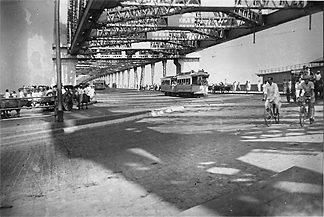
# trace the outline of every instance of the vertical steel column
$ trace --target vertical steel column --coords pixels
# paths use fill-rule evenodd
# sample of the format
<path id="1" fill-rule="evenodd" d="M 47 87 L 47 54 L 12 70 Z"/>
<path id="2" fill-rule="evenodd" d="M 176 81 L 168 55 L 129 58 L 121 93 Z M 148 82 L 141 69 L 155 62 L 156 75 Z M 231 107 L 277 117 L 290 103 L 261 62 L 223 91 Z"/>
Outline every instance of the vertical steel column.
<path id="1" fill-rule="evenodd" d="M 57 121 L 59 122 L 63 122 L 63 117 L 62 90 L 62 80 L 61 65 L 61 61 L 60 52 L 61 54 L 60 45 L 60 23 L 59 21 L 60 17 L 60 12 L 59 14 L 60 8 L 60 0 L 56 0 L 55 3 L 55 25 L 56 49 L 56 60 L 57 80 L 57 98 L 58 102 L 57 107 Z"/>
<path id="2" fill-rule="evenodd" d="M 124 88 L 124 77 L 125 71 L 120 72 L 122 73 L 122 82 L 121 87 Z"/>
<path id="3" fill-rule="evenodd" d="M 179 63 L 179 59 L 174 59 L 174 63 L 176 66 L 176 75 L 182 74 L 181 73 L 181 64 Z"/>
<path id="4" fill-rule="evenodd" d="M 151 63 L 151 82 L 152 86 L 154 83 L 155 69 L 155 63 Z"/>
<path id="5" fill-rule="evenodd" d="M 127 88 L 130 88 L 130 69 L 128 69 L 127 72 Z"/>
<path id="6" fill-rule="evenodd" d="M 137 67 L 135 67 L 134 70 L 134 89 L 138 89 L 138 80 Z"/>
<path id="7" fill-rule="evenodd" d="M 141 67 L 141 71 L 140 84 L 140 88 L 141 90 L 144 86 L 145 71 L 145 65 L 142 65 Z"/>
<path id="8" fill-rule="evenodd" d="M 121 72 L 117 72 L 118 78 L 118 83 L 117 87 L 119 88 L 121 83 Z"/>
<path id="9" fill-rule="evenodd" d="M 162 60 L 163 74 L 162 76 L 165 77 L 166 75 L 166 74 L 167 60 Z"/>

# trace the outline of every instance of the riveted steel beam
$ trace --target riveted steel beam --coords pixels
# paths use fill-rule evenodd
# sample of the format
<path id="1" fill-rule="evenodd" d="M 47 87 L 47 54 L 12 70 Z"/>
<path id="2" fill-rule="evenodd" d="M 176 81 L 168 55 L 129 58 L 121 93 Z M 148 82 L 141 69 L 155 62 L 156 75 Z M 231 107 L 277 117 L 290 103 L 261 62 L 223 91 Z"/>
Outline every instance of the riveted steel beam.
<path id="1" fill-rule="evenodd" d="M 165 6 L 182 7 L 218 7 L 237 8 L 260 9 L 285 9 L 302 8 L 307 5 L 307 1 L 294 1 L 272 0 L 239 0 L 229 1 L 231 0 L 226 1 L 206 0 L 144 0 L 146 1 L 140 0 L 124 0 L 120 3 L 125 6 L 150 6 L 161 7 Z"/>

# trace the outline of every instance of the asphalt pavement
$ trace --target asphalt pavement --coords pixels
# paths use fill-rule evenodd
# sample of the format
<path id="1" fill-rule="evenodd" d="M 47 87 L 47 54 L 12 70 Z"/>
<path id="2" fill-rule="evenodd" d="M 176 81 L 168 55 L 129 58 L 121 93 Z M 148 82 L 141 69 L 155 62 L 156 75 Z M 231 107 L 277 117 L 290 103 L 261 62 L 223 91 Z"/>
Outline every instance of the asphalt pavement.
<path id="1" fill-rule="evenodd" d="M 126 90 L 113 90 L 106 92 L 99 92 L 96 97 L 97 103 L 90 105 L 88 109 L 64 112 L 64 123 L 56 123 L 51 113 L 38 110 L 27 110 L 22 112 L 22 117 L 0 121 L 1 133 L 1 216 L 251 216 L 323 216 L 323 102 L 316 106 L 316 123 L 301 128 L 298 124 L 298 108 L 292 104 L 283 104 L 282 123 L 267 128 L 263 123 L 263 104 L 259 95 L 251 94 L 217 94 L 198 99 L 166 97 L 159 93 L 130 91 Z"/>

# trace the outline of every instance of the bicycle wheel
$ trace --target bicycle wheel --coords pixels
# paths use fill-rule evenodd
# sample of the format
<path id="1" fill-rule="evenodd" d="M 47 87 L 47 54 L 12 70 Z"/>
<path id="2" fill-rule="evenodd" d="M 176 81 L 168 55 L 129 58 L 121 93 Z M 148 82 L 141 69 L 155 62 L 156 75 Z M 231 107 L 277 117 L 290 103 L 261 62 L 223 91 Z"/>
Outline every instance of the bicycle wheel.
<path id="1" fill-rule="evenodd" d="M 264 111 L 264 115 L 265 125 L 269 127 L 270 126 L 271 126 L 272 122 L 272 118 L 273 116 L 272 111 L 270 108 L 268 112 L 266 108 Z"/>
<path id="2" fill-rule="evenodd" d="M 302 105 L 301 107 L 300 105 L 299 118 L 299 122 L 301 127 L 303 127 L 305 125 L 305 121 L 307 118 L 307 112 L 306 107 Z"/>

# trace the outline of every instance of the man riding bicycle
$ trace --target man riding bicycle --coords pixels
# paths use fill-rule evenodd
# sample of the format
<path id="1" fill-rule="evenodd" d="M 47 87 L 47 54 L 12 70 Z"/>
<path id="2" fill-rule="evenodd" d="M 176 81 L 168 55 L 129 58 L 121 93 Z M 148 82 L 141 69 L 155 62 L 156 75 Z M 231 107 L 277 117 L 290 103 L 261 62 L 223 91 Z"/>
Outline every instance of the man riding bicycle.
<path id="1" fill-rule="evenodd" d="M 308 99 L 308 115 L 311 122 L 315 121 L 314 120 L 314 106 L 315 100 L 314 87 L 314 83 L 310 81 L 310 76 L 306 75 L 304 75 L 303 78 L 304 81 L 302 82 L 300 86 L 300 90 L 299 94 L 300 98 L 299 101 Z"/>
<path id="2" fill-rule="evenodd" d="M 265 86 L 265 92 L 264 90 L 265 98 L 265 107 L 267 110 L 270 109 L 270 105 L 271 103 L 275 104 L 276 107 L 279 115 L 280 108 L 281 106 L 279 90 L 277 84 L 273 82 L 273 77 L 269 77 L 268 80 L 267 84 Z"/>

